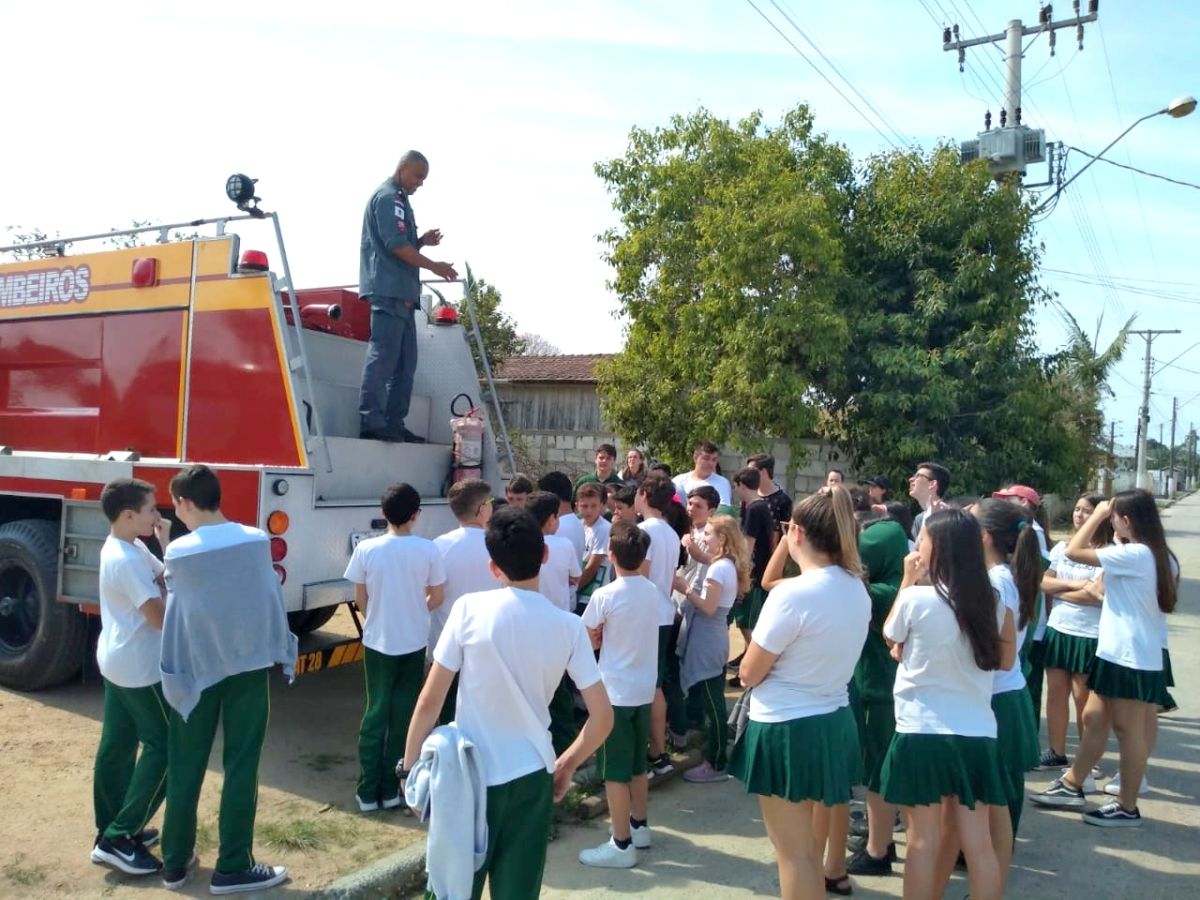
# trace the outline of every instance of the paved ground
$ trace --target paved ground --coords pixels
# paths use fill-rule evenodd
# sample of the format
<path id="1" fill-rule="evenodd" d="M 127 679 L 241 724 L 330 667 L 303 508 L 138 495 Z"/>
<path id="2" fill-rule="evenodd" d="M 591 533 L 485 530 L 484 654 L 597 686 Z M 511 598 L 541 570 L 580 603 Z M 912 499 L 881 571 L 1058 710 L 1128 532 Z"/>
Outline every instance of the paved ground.
<path id="1" fill-rule="evenodd" d="M 1194 693 L 1200 680 L 1200 499 L 1196 494 L 1164 513 L 1171 546 L 1178 556 L 1184 577 L 1178 613 L 1170 617 L 1170 639 L 1180 712 L 1160 719 L 1160 738 L 1148 775 L 1153 789 L 1140 806 L 1147 821 L 1141 829 L 1101 829 L 1083 825 L 1077 813 L 1051 812 L 1026 807 L 1007 896 L 1044 900 L 1055 898 L 1132 898 L 1146 900 L 1200 896 L 1200 706 Z M 633 871 L 590 870 L 575 862 L 579 850 L 599 843 L 607 837 L 607 821 L 563 829 L 558 841 L 551 845 L 542 898 L 597 898 L 639 893 L 657 898 L 730 898 L 779 895 L 774 860 L 755 802 L 735 781 L 720 785 L 690 785 L 677 780 L 652 794 L 650 811 L 655 844 Z M 900 864 L 894 877 L 854 879 L 856 897 L 893 897 L 901 895 Z M 957 900 L 966 893 L 965 881 L 958 877 L 944 896 Z M 1101 766 L 1107 773 L 1116 770 L 1115 742 Z M 1029 787 L 1038 790 L 1050 780 L 1031 772 Z M 903 836 L 898 834 L 898 851 L 904 856 Z"/>

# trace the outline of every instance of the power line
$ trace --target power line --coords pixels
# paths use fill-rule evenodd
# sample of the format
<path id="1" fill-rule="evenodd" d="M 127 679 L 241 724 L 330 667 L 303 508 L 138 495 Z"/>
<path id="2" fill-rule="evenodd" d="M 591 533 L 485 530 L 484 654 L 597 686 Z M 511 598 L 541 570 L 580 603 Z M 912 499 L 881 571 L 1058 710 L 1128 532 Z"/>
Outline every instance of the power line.
<path id="1" fill-rule="evenodd" d="M 792 48 L 863 120 L 890 146 L 897 150 L 901 149 L 895 142 L 840 90 L 837 86 L 790 38 L 784 31 L 751 0 L 745 0 Z"/>
<path id="2" fill-rule="evenodd" d="M 1105 157 L 1100 157 L 1074 146 L 1068 145 L 1068 149 L 1104 163 L 1142 175 L 1171 183 L 1180 186 L 1200 190 L 1200 184 L 1189 182 L 1150 172 L 1133 166 L 1120 163 Z"/>

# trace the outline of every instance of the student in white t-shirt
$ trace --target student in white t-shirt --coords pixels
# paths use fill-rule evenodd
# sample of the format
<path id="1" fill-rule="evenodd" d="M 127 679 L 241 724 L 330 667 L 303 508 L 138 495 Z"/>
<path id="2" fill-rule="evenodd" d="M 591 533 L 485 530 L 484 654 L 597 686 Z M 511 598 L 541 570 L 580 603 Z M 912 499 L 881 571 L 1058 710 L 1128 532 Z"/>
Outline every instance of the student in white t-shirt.
<path id="1" fill-rule="evenodd" d="M 559 498 L 559 526 L 558 535 L 570 541 L 576 550 L 576 558 L 582 561 L 585 554 L 585 535 L 583 523 L 573 510 L 572 502 L 574 489 L 570 478 L 562 472 L 554 471 L 540 477 L 537 484 L 539 490 L 548 491 Z M 577 590 L 572 589 L 572 609 L 577 607 Z"/>
<path id="2" fill-rule="evenodd" d="M 750 793 L 758 794 L 767 832 L 775 848 L 781 884 L 794 886 L 794 896 L 824 896 L 824 892 L 849 893 L 850 884 L 846 869 L 846 846 L 851 788 L 859 779 L 860 752 L 856 724 L 849 705 L 848 685 L 869 629 L 871 607 L 858 554 L 857 528 L 850 496 L 844 488 L 835 486 L 825 493 L 811 496 L 796 504 L 784 540 L 802 574 L 776 584 L 765 602 L 738 672 L 743 685 L 752 689 L 747 729 L 735 746 L 729 768 Z"/>
<path id="3" fill-rule="evenodd" d="M 605 485 L 595 482 L 589 482 L 580 485 L 576 492 L 576 509 L 584 527 L 585 547 L 582 559 L 583 569 L 580 580 L 578 611 L 582 612 L 592 594 L 610 580 L 608 546 L 611 524 L 603 517 L 609 489 Z"/>
<path id="4" fill-rule="evenodd" d="M 1177 601 L 1177 563 L 1166 542 L 1154 497 L 1142 490 L 1118 493 L 1111 501 L 1101 502 L 1086 523 L 1072 537 L 1065 552 L 1069 560 L 1102 567 L 1104 591 L 1095 663 L 1089 677 L 1090 694 L 1084 713 L 1084 732 L 1071 768 L 1045 791 L 1031 798 L 1040 805 L 1081 808 L 1087 805 L 1082 788 L 1091 768 L 1103 754 L 1110 728 L 1116 729 L 1120 751 L 1120 789 L 1116 800 L 1082 816 L 1086 823 L 1108 827 L 1141 825 L 1136 797 L 1145 774 L 1148 755 L 1146 719 L 1155 714 L 1166 689 L 1162 634 L 1163 614 L 1173 612 Z M 1118 543 L 1097 549 L 1091 545 L 1103 520 L 1110 519 Z"/>
<path id="5" fill-rule="evenodd" d="M 614 582 L 596 590 L 581 617 L 594 645 L 600 649 L 599 664 L 602 678 L 614 712 L 614 727 L 597 755 L 597 775 L 604 780 L 612 827 L 611 839 L 598 847 L 581 851 L 579 861 L 586 865 L 626 869 L 637 863 L 637 850 L 651 847 L 651 835 L 648 823 L 648 787 L 646 750 L 657 671 L 658 590 L 639 571 L 650 545 L 650 536 L 630 522 L 612 525 L 609 541 L 609 559 L 618 576 Z"/>
<path id="6" fill-rule="evenodd" d="M 395 765 L 403 750 L 411 716 L 423 679 L 431 611 L 443 604 L 446 572 L 442 556 L 435 543 L 412 533 L 422 509 L 419 491 L 404 482 L 388 486 L 380 501 L 388 532 L 357 544 L 343 576 L 354 585 L 355 604 L 364 617 L 363 629 L 365 706 L 358 741 L 359 773 L 355 797 L 361 812 L 397 808 L 401 803 Z"/>
<path id="7" fill-rule="evenodd" d="M 1086 588 L 1102 574 L 1099 567 L 1072 561 L 1065 556 L 1067 542 L 1059 542 L 1050 552 L 1050 564 L 1042 579 L 1042 590 L 1050 605 L 1044 644 L 1044 664 L 1046 684 L 1046 717 L 1048 732 L 1048 748 L 1042 755 L 1039 768 L 1058 771 L 1071 763 L 1065 753 L 1070 701 L 1074 702 L 1077 737 L 1081 737 L 1083 730 L 1082 717 L 1089 692 L 1087 680 L 1096 652 L 1102 601 Z M 1078 531 L 1104 499 L 1103 495 L 1085 494 L 1076 500 L 1072 516 L 1074 530 Z M 1098 548 L 1112 543 L 1111 522 L 1104 522 L 1093 538 L 1093 547 Z"/>
<path id="8" fill-rule="evenodd" d="M 491 488 L 487 482 L 479 479 L 466 479 L 452 485 L 446 497 L 451 511 L 459 523 L 459 527 L 436 538 L 434 542 L 442 556 L 446 579 L 443 589 L 443 603 L 431 612 L 427 657 L 431 660 L 432 654 L 454 604 L 463 595 L 497 588 L 501 584 L 490 571 L 490 560 L 485 543 L 485 529 L 494 509 Z M 454 719 L 456 691 L 450 690 L 438 724 L 446 724 Z"/>
<path id="9" fill-rule="evenodd" d="M 721 505 L 730 506 L 732 502 L 732 488 L 728 479 L 716 472 L 720 452 L 718 446 L 709 441 L 700 441 L 695 446 L 693 456 L 694 466 L 693 470 L 675 476 L 673 482 L 681 498 L 686 498 L 692 489 L 701 485 L 708 485 L 716 489 L 721 499 Z"/>
<path id="10" fill-rule="evenodd" d="M 683 620 L 678 639 L 680 661 L 680 684 L 691 706 L 697 693 L 707 730 L 702 764 L 685 772 L 684 779 L 694 783 L 722 782 L 728 779 L 726 750 L 728 737 L 724 671 L 729 659 L 728 614 L 737 598 L 749 588 L 749 552 L 737 521 L 729 516 L 714 516 L 707 521 L 704 532 L 705 544 L 710 560 L 699 591 L 681 575 L 675 576 L 675 589 L 684 596 Z"/>
<path id="11" fill-rule="evenodd" d="M 138 538 L 154 534 L 163 548 L 168 542 L 170 525 L 158 512 L 153 484 L 127 477 L 108 483 L 101 492 L 100 505 L 111 527 L 100 554 L 99 575 L 101 630 L 97 645 L 97 662 L 105 686 L 102 730 L 94 765 L 94 810 L 97 835 L 91 854 L 92 862 L 106 864 L 128 875 L 148 875 L 161 870 L 161 864 L 143 844 L 158 834 L 144 830 L 163 801 L 168 750 L 168 718 L 162 693 L 160 668 L 161 630 L 165 607 L 165 589 L 162 579 L 163 565 Z"/>
<path id="12" fill-rule="evenodd" d="M 902 586 L 884 626 L 884 635 L 899 663 L 895 684 L 896 730 L 881 772 L 883 799 L 907 808 L 909 849 L 904 872 L 905 897 L 937 897 L 943 892 L 942 875 L 953 869 L 953 843 L 941 841 L 942 822 L 953 817 L 967 864 L 971 897 L 1000 898 L 1001 875 L 990 832 L 991 806 L 1003 810 L 1006 804 L 991 698 L 995 670 L 1013 668 L 1017 659 L 1015 628 L 988 579 L 979 524 L 963 511 L 951 508 L 931 512 L 922 523 L 917 550 L 906 558 Z"/>
<path id="13" fill-rule="evenodd" d="M 651 536 L 651 544 L 641 571 L 659 590 L 658 649 L 658 667 L 656 691 L 652 709 L 649 746 L 649 756 L 652 775 L 662 776 L 674 770 L 666 751 L 666 730 L 667 706 L 663 688 L 669 663 L 669 642 L 677 611 L 672 596 L 675 571 L 679 563 L 680 537 L 663 517 L 675 495 L 675 487 L 666 477 L 651 471 L 637 488 L 636 509 L 643 519 L 639 527 Z"/>
<path id="14" fill-rule="evenodd" d="M 612 727 L 613 715 L 588 636 L 580 618 L 557 608 L 537 592 L 539 571 L 546 554 L 543 536 L 532 516 L 523 510 L 498 509 L 487 526 L 486 539 L 492 573 L 504 586 L 500 589 L 463 596 L 455 605 L 434 653 L 434 661 L 416 707 L 406 745 L 405 760 L 417 760 L 457 672 L 458 678 L 457 727 L 478 748 L 485 774 L 488 844 L 483 863 L 476 873 L 473 897 L 479 897 L 486 881 L 494 898 L 536 897 L 539 893 L 554 802 L 566 795 L 577 767 L 601 746 Z M 551 698 L 564 673 L 569 674 L 581 692 L 589 717 L 569 749 L 556 758 L 551 744 L 548 710 Z M 402 760 L 402 781 L 408 772 Z"/>

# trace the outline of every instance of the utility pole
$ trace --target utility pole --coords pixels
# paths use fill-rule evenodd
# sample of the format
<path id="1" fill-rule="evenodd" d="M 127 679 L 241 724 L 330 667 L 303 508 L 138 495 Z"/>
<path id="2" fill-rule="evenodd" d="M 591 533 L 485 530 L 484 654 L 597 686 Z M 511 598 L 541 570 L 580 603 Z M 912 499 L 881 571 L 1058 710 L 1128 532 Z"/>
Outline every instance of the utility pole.
<path id="1" fill-rule="evenodd" d="M 1167 497 L 1170 498 L 1174 496 L 1175 476 L 1175 448 L 1176 426 L 1178 407 L 1178 399 L 1173 397 L 1171 428 L 1171 437 L 1169 453 L 1169 472 L 1167 484 Z"/>
<path id="2" fill-rule="evenodd" d="M 1083 49 L 1084 25 L 1098 20 L 1098 0 L 1089 0 L 1087 15 L 1082 14 L 1080 0 L 1073 0 L 1074 17 L 1053 22 L 1053 7 L 1048 4 L 1041 8 L 1037 27 L 1025 27 L 1020 19 L 1010 20 L 1005 32 L 964 40 L 960 38 L 958 24 L 943 29 L 943 51 L 957 51 L 960 72 L 964 71 L 967 49 L 971 47 L 1003 43 L 1006 49 L 1005 105 L 1000 112 L 998 129 L 993 130 L 991 110 L 987 111 L 984 118 L 984 131 L 977 133 L 977 139 L 960 143 L 960 153 L 963 162 L 981 158 L 988 160 L 990 173 L 999 180 L 1001 176 L 1012 174 L 1018 187 L 1029 163 L 1048 162 L 1050 171 L 1048 180 L 1037 187 L 1056 183 L 1055 145 L 1047 146 L 1044 129 L 1029 129 L 1022 124 L 1021 95 L 1022 90 L 1021 75 L 1024 37 L 1046 33 L 1051 57 L 1055 55 L 1056 34 L 1060 29 L 1075 28 L 1079 50 Z"/>
<path id="3" fill-rule="evenodd" d="M 1110 496 L 1112 492 L 1113 482 L 1116 469 L 1115 444 L 1115 428 L 1116 422 L 1110 422 L 1110 431 L 1108 445 L 1108 451 L 1103 473 L 1099 486 L 1100 492 L 1106 496 Z"/>
<path id="4" fill-rule="evenodd" d="M 1128 332 L 1132 334 L 1141 335 L 1146 341 L 1142 402 L 1139 414 L 1139 430 L 1137 450 L 1137 473 L 1135 487 L 1150 491 L 1151 488 L 1147 472 L 1147 430 L 1149 422 L 1149 412 L 1152 358 L 1151 351 L 1154 338 L 1162 334 L 1177 334 L 1181 333 L 1178 329 L 1170 330 L 1158 330 L 1148 329 Z"/>

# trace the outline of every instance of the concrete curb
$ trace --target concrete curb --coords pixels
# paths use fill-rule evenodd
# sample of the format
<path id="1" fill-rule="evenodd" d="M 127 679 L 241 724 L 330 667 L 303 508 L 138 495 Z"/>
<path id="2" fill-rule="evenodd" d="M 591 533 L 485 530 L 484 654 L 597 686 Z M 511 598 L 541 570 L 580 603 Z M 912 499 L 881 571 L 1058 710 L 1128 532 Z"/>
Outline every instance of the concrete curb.
<path id="1" fill-rule="evenodd" d="M 309 900 L 376 900 L 401 896 L 420 891 L 425 885 L 425 842 L 423 838 L 416 843 L 398 852 L 342 877 L 327 887 L 307 894 Z M 555 821 L 572 822 L 588 821 L 605 814 L 608 808 L 603 792 L 585 798 L 576 812 L 556 811 Z M 703 760 L 698 750 L 690 750 L 683 754 L 672 757 L 675 772 L 650 780 L 651 791 L 673 780 Z"/>

